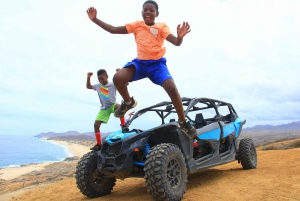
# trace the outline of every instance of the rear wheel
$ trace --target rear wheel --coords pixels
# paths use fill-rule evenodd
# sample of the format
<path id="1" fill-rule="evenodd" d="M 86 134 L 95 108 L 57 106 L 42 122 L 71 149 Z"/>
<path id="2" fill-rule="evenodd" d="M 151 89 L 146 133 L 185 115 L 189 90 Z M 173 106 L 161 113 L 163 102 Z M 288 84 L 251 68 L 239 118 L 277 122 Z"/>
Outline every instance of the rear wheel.
<path id="1" fill-rule="evenodd" d="M 109 194 L 115 185 L 116 179 L 111 177 L 109 177 L 101 173 L 97 170 L 97 153 L 95 150 L 84 155 L 78 163 L 77 165 L 75 174 L 77 187 L 80 189 L 81 193 L 85 195 L 90 198 L 93 198 L 103 196 Z"/>
<path id="2" fill-rule="evenodd" d="M 239 158 L 244 169 L 255 169 L 257 165 L 257 154 L 256 149 L 254 143 L 252 139 L 242 139 L 239 144 Z"/>
<path id="3" fill-rule="evenodd" d="M 147 191 L 154 199 L 158 201 L 162 200 L 177 201 L 181 200 L 186 190 L 187 176 L 187 170 L 186 166 L 185 159 L 179 147 L 173 144 L 167 143 L 154 146 L 147 156 L 144 169 L 145 173 L 145 178 L 147 186 Z"/>

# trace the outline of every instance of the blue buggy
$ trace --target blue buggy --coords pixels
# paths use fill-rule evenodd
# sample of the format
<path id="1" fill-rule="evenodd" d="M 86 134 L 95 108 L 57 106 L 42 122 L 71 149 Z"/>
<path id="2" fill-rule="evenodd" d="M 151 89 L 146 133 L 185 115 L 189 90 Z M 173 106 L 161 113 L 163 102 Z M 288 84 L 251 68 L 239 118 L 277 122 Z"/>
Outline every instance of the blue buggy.
<path id="1" fill-rule="evenodd" d="M 152 106 L 137 111 L 127 123 L 126 128 L 142 125 L 150 121 L 158 122 L 158 126 L 150 129 L 144 130 L 137 128 L 120 130 L 112 133 L 103 139 L 103 144 L 100 151 L 93 151 L 84 155 L 79 162 L 76 169 L 76 183 L 82 194 L 92 198 L 106 195 L 110 193 L 115 185 L 116 179 L 123 179 L 131 177 L 144 177 L 147 185 L 147 192 L 152 196 L 154 200 L 163 200 L 178 201 L 182 199 L 186 189 L 186 184 L 188 180 L 188 174 L 204 170 L 211 167 L 231 162 L 235 160 L 242 164 L 243 169 L 254 169 L 257 165 L 257 153 L 252 139 L 238 139 L 241 133 L 242 128 L 246 121 L 240 118 L 230 103 L 208 98 L 182 98 L 182 102 L 185 110 L 185 115 L 197 130 L 197 134 L 192 136 L 186 133 L 178 127 L 177 115 L 172 102 L 162 102 Z M 142 117 L 147 119 L 142 121 Z"/>

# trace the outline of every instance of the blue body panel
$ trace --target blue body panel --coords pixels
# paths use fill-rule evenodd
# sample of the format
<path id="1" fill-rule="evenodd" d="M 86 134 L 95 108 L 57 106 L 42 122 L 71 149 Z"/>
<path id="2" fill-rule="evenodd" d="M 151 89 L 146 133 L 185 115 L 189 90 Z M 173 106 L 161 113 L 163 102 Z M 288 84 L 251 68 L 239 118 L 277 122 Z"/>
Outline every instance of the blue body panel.
<path id="1" fill-rule="evenodd" d="M 242 122 L 243 121 L 239 118 L 235 118 L 237 119 L 233 122 L 224 126 L 223 129 L 223 136 L 224 138 L 233 133 L 234 133 L 235 137 L 238 137 L 240 129 Z M 198 138 L 201 140 L 220 140 L 220 136 L 221 132 L 220 128 L 219 128 L 212 130 L 202 134 L 198 135 Z"/>
<path id="2" fill-rule="evenodd" d="M 224 138 L 230 134 L 235 132 L 236 130 L 235 125 L 234 127 L 234 123 L 231 123 L 223 127 L 223 132 L 224 132 L 223 136 Z"/>
<path id="3" fill-rule="evenodd" d="M 113 143 L 121 141 L 129 136 L 136 134 L 136 132 L 124 133 L 123 134 L 121 130 L 117 131 L 116 131 L 108 135 L 105 139 L 109 144 L 115 144 Z"/>
<path id="4" fill-rule="evenodd" d="M 236 118 L 236 119 L 233 123 L 236 129 L 235 137 L 238 137 L 240 129 L 241 126 L 243 121 L 239 118 Z"/>
<path id="5" fill-rule="evenodd" d="M 198 135 L 198 138 L 201 140 L 218 140 L 220 139 L 220 135 L 221 131 L 220 128 L 216 128 L 218 129 L 215 129 L 200 135 Z"/>

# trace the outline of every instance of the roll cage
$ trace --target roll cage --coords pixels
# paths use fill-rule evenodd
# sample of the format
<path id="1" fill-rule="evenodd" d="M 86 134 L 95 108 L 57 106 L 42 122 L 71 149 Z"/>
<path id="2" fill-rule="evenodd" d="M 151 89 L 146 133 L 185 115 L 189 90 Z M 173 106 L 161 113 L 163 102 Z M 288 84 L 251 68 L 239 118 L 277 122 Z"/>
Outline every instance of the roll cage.
<path id="1" fill-rule="evenodd" d="M 223 101 L 207 98 L 192 98 L 182 97 L 182 102 L 183 106 L 187 106 L 184 112 L 185 113 L 185 117 L 189 119 L 190 121 L 194 121 L 189 117 L 188 113 L 194 111 L 198 111 L 213 108 L 216 114 L 213 118 L 205 119 L 213 122 L 218 121 L 231 122 L 235 121 L 235 120 L 238 116 L 236 112 L 231 104 Z M 140 110 L 133 115 L 131 119 L 127 122 L 127 126 L 128 126 L 137 118 L 143 114 L 149 111 L 153 111 L 157 113 L 160 118 L 161 118 L 162 124 L 165 124 L 165 119 L 172 113 L 176 113 L 176 111 L 172 102 L 168 101 L 165 101 L 154 105 Z M 220 114 L 218 110 L 220 106 L 227 106 L 230 113 L 224 116 Z M 201 103 L 205 105 L 204 107 L 200 107 L 196 106 L 198 104 L 196 103 Z"/>

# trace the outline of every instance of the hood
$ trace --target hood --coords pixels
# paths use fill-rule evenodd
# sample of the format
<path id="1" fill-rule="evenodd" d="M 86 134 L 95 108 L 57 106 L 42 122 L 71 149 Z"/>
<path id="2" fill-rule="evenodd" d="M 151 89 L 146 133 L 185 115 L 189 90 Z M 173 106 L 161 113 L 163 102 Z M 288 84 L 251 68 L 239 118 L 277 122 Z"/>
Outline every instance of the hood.
<path id="1" fill-rule="evenodd" d="M 122 130 L 117 130 L 119 131 L 116 131 L 108 135 L 105 139 L 105 142 L 106 140 L 109 144 L 113 144 L 123 140 L 124 139 L 135 134 L 137 134 L 136 132 L 132 132 L 122 133 Z"/>

